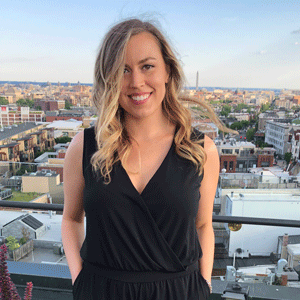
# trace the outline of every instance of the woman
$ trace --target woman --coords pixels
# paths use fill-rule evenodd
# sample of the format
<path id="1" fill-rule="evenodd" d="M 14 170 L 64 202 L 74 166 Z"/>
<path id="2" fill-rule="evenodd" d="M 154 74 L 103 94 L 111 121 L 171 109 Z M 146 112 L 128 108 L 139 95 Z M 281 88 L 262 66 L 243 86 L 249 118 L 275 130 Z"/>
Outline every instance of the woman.
<path id="1" fill-rule="evenodd" d="M 64 183 L 65 201 L 62 225 L 62 238 L 72 278 L 74 299 L 153 299 L 192 300 L 207 299 L 209 295 L 214 252 L 214 237 L 212 225 L 212 211 L 219 173 L 219 157 L 213 141 L 199 132 L 191 129 L 191 114 L 179 101 L 183 75 L 178 61 L 161 32 L 152 24 L 135 19 L 131 19 L 115 25 L 106 35 L 98 55 L 95 67 L 95 79 L 93 100 L 99 114 L 95 128 L 86 129 L 74 137 L 66 154 L 64 166 Z M 205 113 L 223 129 L 222 125 L 209 107 L 203 103 L 199 103 Z M 86 238 L 84 234 L 84 214 L 86 218 Z M 183 99 L 196 103 L 194 99 Z"/>

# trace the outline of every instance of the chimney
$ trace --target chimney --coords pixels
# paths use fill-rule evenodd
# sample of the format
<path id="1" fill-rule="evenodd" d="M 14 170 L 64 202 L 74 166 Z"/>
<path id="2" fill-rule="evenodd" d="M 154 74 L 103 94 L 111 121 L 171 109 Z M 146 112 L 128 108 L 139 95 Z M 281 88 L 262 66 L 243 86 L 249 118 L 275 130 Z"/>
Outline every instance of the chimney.
<path id="1" fill-rule="evenodd" d="M 286 232 L 283 236 L 283 243 L 281 253 L 281 258 L 286 259 L 287 259 L 288 254 L 287 251 L 288 239 L 288 235 Z"/>

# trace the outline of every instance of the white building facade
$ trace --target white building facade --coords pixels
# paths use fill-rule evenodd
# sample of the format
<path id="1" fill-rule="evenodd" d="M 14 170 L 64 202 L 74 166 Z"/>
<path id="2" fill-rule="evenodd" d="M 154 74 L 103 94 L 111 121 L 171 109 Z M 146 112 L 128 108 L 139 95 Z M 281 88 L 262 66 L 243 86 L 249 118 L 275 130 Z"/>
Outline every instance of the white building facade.
<path id="1" fill-rule="evenodd" d="M 231 216 L 237 216 L 259 218 L 281 219 L 294 220 L 300 220 L 300 194 L 293 194 L 277 193 L 274 190 L 274 193 L 258 194 L 250 194 L 234 193 L 226 195 L 225 214 Z M 269 226 L 251 225 L 243 224 L 241 229 L 238 231 L 230 231 L 229 244 L 229 256 L 232 257 L 235 255 L 239 257 L 249 257 L 249 255 L 258 256 L 269 256 L 271 252 L 277 252 L 278 237 L 287 233 L 290 235 L 300 235 L 300 229 L 274 226 Z"/>
<path id="2" fill-rule="evenodd" d="M 289 133 L 292 127 L 293 126 L 285 123 L 283 123 L 275 122 L 271 120 L 267 120 L 266 122 L 265 137 L 265 142 L 272 145 L 276 150 L 277 154 L 279 154 L 283 155 L 290 150 L 288 141 Z"/>

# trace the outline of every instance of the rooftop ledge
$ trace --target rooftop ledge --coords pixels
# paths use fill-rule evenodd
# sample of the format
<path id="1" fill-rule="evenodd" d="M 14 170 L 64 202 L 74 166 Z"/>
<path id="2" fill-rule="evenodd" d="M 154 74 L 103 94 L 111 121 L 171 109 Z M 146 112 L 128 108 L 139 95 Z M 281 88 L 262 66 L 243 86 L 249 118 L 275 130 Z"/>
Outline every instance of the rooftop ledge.
<path id="1" fill-rule="evenodd" d="M 73 300 L 71 278 L 69 269 L 66 263 L 49 262 L 33 263 L 29 263 L 8 261 L 8 269 L 11 275 L 13 281 L 17 287 L 20 295 L 24 295 L 24 291 L 26 282 L 33 281 L 33 296 L 32 300 L 42 300 L 47 299 L 52 300 Z M 299 300 L 299 295 L 300 289 L 292 287 L 288 287 L 273 285 L 269 285 L 257 283 L 239 283 L 243 286 L 249 286 L 249 300 L 269 299 L 270 300 Z M 300 221 L 292 220 L 277 220 L 261 218 L 253 218 L 226 216 L 213 216 L 213 221 L 226 223 L 230 222 L 248 224 L 276 226 L 296 227 L 300 228 Z M 7 207 L 20 207 L 25 208 L 62 211 L 63 205 L 14 202 L 10 201 L 0 201 L 0 206 Z M 209 299 L 220 299 L 226 287 L 229 282 L 218 280 L 212 280 L 213 292 Z"/>
<path id="2" fill-rule="evenodd" d="M 33 264 L 28 263 L 21 268 L 25 267 L 29 269 L 23 271 L 28 274 L 15 273 L 11 270 L 11 278 L 16 285 L 21 296 L 24 294 L 25 286 L 26 282 L 33 281 L 33 290 L 32 292 L 33 296 L 32 300 L 42 300 L 46 299 L 53 300 L 73 300 L 72 291 L 72 287 L 71 280 L 67 266 L 57 265 L 45 265 L 39 266 L 44 273 L 48 272 L 48 276 L 41 276 L 33 274 L 32 269 L 28 266 Z M 275 300 L 299 300 L 299 289 L 281 286 L 250 283 L 251 284 L 239 283 L 243 286 L 248 286 L 250 287 L 248 300 L 258 300 L 262 299 Z M 216 299 L 222 299 L 221 297 L 226 287 L 229 282 L 217 280 L 212 280 L 213 292 L 209 299 L 211 300 Z M 24 263 L 13 262 L 9 262 L 8 267 L 13 270 L 16 267 L 15 264 L 22 264 Z"/>

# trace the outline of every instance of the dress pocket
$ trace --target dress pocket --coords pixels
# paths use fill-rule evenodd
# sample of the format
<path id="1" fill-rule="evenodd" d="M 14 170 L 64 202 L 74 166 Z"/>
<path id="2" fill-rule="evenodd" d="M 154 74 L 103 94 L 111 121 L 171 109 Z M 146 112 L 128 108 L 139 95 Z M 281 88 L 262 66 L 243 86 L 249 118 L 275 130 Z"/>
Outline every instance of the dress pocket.
<path id="1" fill-rule="evenodd" d="M 211 294 L 209 285 L 208 284 L 200 272 L 199 270 L 199 274 L 201 282 L 202 287 L 205 289 L 204 292 L 204 293 L 206 297 L 206 299 L 208 299 L 210 295 Z"/>
<path id="2" fill-rule="evenodd" d="M 74 282 L 72 287 L 73 289 L 73 294 L 75 290 L 82 275 L 84 266 L 82 266 L 82 268 L 78 274 Z"/>

